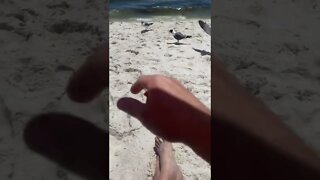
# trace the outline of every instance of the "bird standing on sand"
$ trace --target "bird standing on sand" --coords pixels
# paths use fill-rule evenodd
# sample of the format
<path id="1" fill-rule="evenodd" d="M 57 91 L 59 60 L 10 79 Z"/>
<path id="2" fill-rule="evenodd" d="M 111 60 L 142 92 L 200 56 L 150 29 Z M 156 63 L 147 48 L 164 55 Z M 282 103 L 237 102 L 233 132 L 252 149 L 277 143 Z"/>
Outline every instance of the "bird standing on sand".
<path id="1" fill-rule="evenodd" d="M 169 31 L 177 41 L 178 44 L 180 40 L 188 38 L 191 38 L 192 36 L 182 34 L 181 32 L 176 32 L 174 31 L 176 30 L 173 29 L 169 30 Z"/>
<path id="2" fill-rule="evenodd" d="M 152 24 L 154 23 L 150 22 L 141 21 L 141 25 L 145 27 L 147 30 L 149 26 L 154 25 Z"/>

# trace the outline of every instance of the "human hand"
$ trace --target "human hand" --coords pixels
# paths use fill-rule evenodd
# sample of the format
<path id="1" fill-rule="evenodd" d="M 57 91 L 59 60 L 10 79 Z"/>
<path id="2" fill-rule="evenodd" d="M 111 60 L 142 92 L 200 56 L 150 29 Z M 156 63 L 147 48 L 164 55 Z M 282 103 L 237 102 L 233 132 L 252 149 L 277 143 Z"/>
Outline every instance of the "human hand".
<path id="1" fill-rule="evenodd" d="M 107 179 L 106 171 L 108 168 L 108 157 L 106 153 L 108 149 L 108 142 L 107 144 L 108 135 L 105 129 L 100 128 L 93 124 L 91 120 L 85 119 L 66 113 L 49 112 L 44 114 L 40 114 L 32 118 L 27 124 L 24 130 L 24 139 L 29 148 L 55 162 L 64 168 L 69 170 L 87 179 Z M 79 102 L 87 102 L 93 99 L 101 93 L 108 85 L 108 47 L 104 46 L 94 50 L 93 55 L 89 56 L 86 61 L 73 75 L 69 82 L 67 89 L 67 93 L 72 100 Z"/>
<path id="2" fill-rule="evenodd" d="M 71 78 L 67 87 L 67 93 L 71 99 L 77 102 L 87 102 L 91 100 L 102 92 L 109 84 L 108 71 L 109 64 L 108 59 L 108 47 L 103 46 L 96 49 L 94 54 L 90 56 L 84 64 L 75 73 Z"/>
<path id="3" fill-rule="evenodd" d="M 210 155 L 210 118 L 211 114 L 209 109 L 203 104 L 179 82 L 175 79 L 159 75 L 149 75 L 145 76 L 141 76 L 132 86 L 131 91 L 134 95 L 140 92 L 144 89 L 146 90 L 145 94 L 147 98 L 146 103 L 144 103 L 132 98 L 121 98 L 118 102 L 118 108 L 135 117 L 140 120 L 145 127 L 158 136 L 160 136 L 172 142 L 182 142 L 187 144 L 203 157 L 208 160 Z"/>
<path id="4" fill-rule="evenodd" d="M 147 103 L 145 104 L 131 98 L 121 98 L 118 103 L 119 108 L 142 121 L 142 123 L 154 133 L 170 141 L 180 141 L 187 144 L 206 160 L 210 161 L 211 152 L 210 121 L 210 110 L 204 105 L 179 82 L 175 79 L 166 77 L 159 75 L 153 75 L 149 76 L 141 76 L 131 88 L 131 92 L 136 94 L 146 88 Z M 103 47 L 97 49 L 95 54 L 89 57 L 85 64 L 81 66 L 79 70 L 74 74 L 68 84 L 67 91 L 70 98 L 78 102 L 88 102 L 98 95 L 108 86 L 109 79 L 107 74 L 108 69 L 107 48 Z"/>
<path id="5" fill-rule="evenodd" d="M 214 157 L 215 169 L 214 178 L 217 179 L 305 179 L 319 179 L 320 175 L 320 161 L 315 152 L 309 147 L 288 127 L 260 100 L 251 94 L 243 87 L 238 79 L 225 68 L 222 62 L 214 55 L 212 79 L 214 85 L 212 90 L 214 103 L 213 126 Z"/>

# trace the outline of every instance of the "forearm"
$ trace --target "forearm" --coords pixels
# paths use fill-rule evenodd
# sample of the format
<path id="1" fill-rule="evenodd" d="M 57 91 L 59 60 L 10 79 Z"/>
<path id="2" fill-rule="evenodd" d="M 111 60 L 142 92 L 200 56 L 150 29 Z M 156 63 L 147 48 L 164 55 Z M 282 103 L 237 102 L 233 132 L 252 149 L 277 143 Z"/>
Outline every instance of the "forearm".
<path id="1" fill-rule="evenodd" d="M 209 163 L 211 164 L 211 117 L 211 113 L 209 109 L 207 109 L 203 111 L 196 111 L 194 114 L 193 118 L 190 119 L 188 125 L 189 126 L 185 129 L 188 129 L 186 133 L 187 133 L 186 138 L 184 142 L 186 144 L 190 147 L 200 156 Z"/>
<path id="2" fill-rule="evenodd" d="M 213 122 L 213 140 L 214 144 L 213 155 L 213 179 L 223 179 L 227 180 L 242 179 L 257 179 L 261 180 L 280 179 L 303 180 L 301 179 L 315 180 L 319 180 L 319 169 L 313 165 L 290 155 L 287 152 L 281 151 L 262 140 L 256 138 L 251 134 L 228 123 L 214 119 Z"/>
<path id="3" fill-rule="evenodd" d="M 319 160 L 316 154 L 308 147 L 288 128 L 259 100 L 248 93 L 233 76 L 224 70 L 219 62 L 214 61 L 213 78 L 214 85 L 213 92 L 214 126 L 213 132 L 217 131 L 218 134 L 214 133 L 215 138 L 219 144 L 215 143 L 215 148 L 224 148 L 221 153 L 228 153 L 240 156 L 247 156 L 247 158 L 255 158 L 270 164 L 262 167 L 272 169 L 271 166 L 276 166 L 280 168 L 290 167 L 284 164 L 291 162 L 291 171 L 295 167 L 303 166 L 307 169 L 309 168 L 320 169 Z M 244 161 L 241 166 L 253 166 L 248 164 L 256 161 Z M 225 137 L 231 137 L 224 140 L 219 140 Z M 222 144 L 232 143 L 226 146 Z M 217 128 L 223 128 L 223 131 Z M 286 156 L 285 158 L 280 156 Z M 277 160 L 282 159 L 282 161 Z"/>

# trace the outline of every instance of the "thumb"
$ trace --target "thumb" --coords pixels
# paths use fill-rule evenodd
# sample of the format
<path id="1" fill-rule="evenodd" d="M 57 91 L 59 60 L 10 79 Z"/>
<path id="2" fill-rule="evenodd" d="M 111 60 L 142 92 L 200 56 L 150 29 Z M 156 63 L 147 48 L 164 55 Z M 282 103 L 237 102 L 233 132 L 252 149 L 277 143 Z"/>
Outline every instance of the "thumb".
<path id="1" fill-rule="evenodd" d="M 145 109 L 145 107 L 146 105 L 135 99 L 126 97 L 124 98 L 120 98 L 117 103 L 118 108 L 123 111 L 140 120 L 142 120 L 142 114 Z"/>

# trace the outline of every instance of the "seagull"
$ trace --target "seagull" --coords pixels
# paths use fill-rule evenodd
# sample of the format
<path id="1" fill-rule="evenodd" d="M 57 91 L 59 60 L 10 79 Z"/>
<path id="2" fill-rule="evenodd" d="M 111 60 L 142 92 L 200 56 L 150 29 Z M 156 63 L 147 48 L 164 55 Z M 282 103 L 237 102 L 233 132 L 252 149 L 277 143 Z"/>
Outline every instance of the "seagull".
<path id="1" fill-rule="evenodd" d="M 182 34 L 181 32 L 176 32 L 174 31 L 176 30 L 173 29 L 169 30 L 169 31 L 177 41 L 177 43 L 179 43 L 179 39 L 180 40 L 188 38 L 191 38 L 192 36 Z"/>
<path id="2" fill-rule="evenodd" d="M 208 24 L 201 20 L 198 21 L 200 26 L 205 32 L 211 36 L 211 28 Z"/>
<path id="3" fill-rule="evenodd" d="M 141 21 L 141 25 L 145 27 L 146 29 L 150 26 L 154 24 L 151 22 L 149 22 Z"/>

